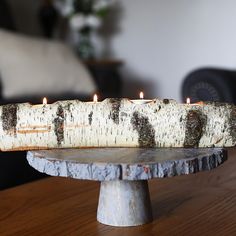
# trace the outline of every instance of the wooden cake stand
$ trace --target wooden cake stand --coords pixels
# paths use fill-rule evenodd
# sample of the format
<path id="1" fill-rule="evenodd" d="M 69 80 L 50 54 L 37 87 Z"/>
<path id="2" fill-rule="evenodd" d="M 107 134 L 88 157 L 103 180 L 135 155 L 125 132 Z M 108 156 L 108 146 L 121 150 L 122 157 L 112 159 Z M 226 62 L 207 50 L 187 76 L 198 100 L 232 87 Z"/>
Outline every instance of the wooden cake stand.
<path id="1" fill-rule="evenodd" d="M 97 214 L 97 220 L 103 224 L 115 226 L 134 226 L 144 224 L 152 221 L 152 212 L 148 186 L 148 179 L 168 177 L 194 173 L 201 171 L 210 170 L 223 163 L 227 158 L 227 151 L 220 148 L 203 148 L 195 149 L 175 148 L 171 149 L 133 148 L 94 148 L 90 149 L 65 149 L 32 151 L 28 151 L 27 155 L 27 159 L 30 165 L 39 171 L 54 176 L 60 176 L 81 179 L 101 181 L 100 193 Z"/>

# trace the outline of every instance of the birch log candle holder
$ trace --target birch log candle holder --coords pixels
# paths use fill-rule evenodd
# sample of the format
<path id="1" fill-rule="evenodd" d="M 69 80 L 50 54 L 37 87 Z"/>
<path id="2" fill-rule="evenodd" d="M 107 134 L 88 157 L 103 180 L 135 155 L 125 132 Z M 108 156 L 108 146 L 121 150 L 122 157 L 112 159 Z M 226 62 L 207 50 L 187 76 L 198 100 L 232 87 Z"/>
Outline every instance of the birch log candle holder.
<path id="1" fill-rule="evenodd" d="M 82 102 L 78 100 L 60 101 L 52 104 L 42 105 L 32 105 L 28 103 L 18 104 L 12 104 L 0 106 L 0 150 L 5 151 L 61 148 L 107 147 L 153 147 L 157 148 L 162 147 L 226 147 L 235 146 L 236 140 L 236 108 L 232 104 L 208 102 L 200 105 L 196 104 L 178 104 L 176 101 L 167 99 L 162 100 L 158 99 L 153 99 L 141 104 L 125 98 L 119 99 L 109 98 L 99 102 Z"/>
<path id="2" fill-rule="evenodd" d="M 226 147 L 235 146 L 236 140 L 236 109 L 234 105 L 223 103 L 179 104 L 173 100 L 166 99 L 162 100 L 158 99 L 149 100 L 141 98 L 136 100 L 108 98 L 103 101 L 98 101 L 96 95 L 93 102 L 82 102 L 78 100 L 61 101 L 51 104 L 44 103 L 39 105 L 32 105 L 28 103 L 18 104 L 12 104 L 0 106 L 0 150 L 5 151 L 45 149 L 58 149 L 46 151 L 28 151 L 27 156 L 29 164 L 38 170 L 51 175 L 101 181 L 101 185 L 97 217 L 98 221 L 104 224 L 116 226 L 131 226 L 140 225 L 152 221 L 152 214 L 147 179 L 157 178 L 194 173 L 205 170 L 211 170 L 225 161 L 227 152 L 222 149 L 213 148 L 209 149 L 198 149 L 194 147 Z M 165 149 L 173 146 L 175 149 Z M 58 150 L 62 148 L 68 149 Z"/>

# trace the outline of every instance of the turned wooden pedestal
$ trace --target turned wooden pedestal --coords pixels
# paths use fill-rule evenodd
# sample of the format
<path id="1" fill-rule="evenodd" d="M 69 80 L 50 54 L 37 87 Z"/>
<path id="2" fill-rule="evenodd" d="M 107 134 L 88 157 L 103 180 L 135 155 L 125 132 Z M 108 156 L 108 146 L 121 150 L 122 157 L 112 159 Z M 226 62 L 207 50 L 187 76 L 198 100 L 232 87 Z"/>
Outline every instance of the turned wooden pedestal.
<path id="1" fill-rule="evenodd" d="M 27 159 L 30 165 L 39 171 L 54 176 L 60 176 L 78 179 L 96 180 L 101 182 L 97 219 L 101 223 L 114 226 L 134 226 L 144 224 L 152 221 L 152 213 L 149 193 L 147 179 L 160 178 L 189 174 L 212 169 L 223 163 L 227 158 L 227 154 L 226 150 L 219 148 L 210 148 L 188 149 L 181 148 L 165 149 L 154 149 L 150 148 L 146 149 L 138 148 L 94 148 L 92 149 L 70 149 L 38 151 L 29 151 L 27 154 Z"/>
<path id="2" fill-rule="evenodd" d="M 101 182 L 98 208 L 97 215 L 97 220 L 104 224 L 115 226 L 132 226 L 141 225 L 148 222 L 152 221 L 152 214 L 150 198 L 149 193 L 147 180 L 139 181 L 116 180 L 114 181 L 105 181 Z"/>

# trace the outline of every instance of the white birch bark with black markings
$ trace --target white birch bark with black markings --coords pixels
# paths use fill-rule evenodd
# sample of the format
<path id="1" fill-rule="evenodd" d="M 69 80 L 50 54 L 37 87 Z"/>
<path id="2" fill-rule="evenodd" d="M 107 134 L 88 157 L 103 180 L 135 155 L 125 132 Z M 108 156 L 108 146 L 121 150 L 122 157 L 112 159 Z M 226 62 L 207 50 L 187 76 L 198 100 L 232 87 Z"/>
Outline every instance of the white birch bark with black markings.
<path id="1" fill-rule="evenodd" d="M 127 99 L 107 99 L 102 102 L 82 102 L 77 100 L 57 102 L 53 104 L 41 105 L 31 105 L 27 103 L 6 105 L 0 106 L 0 147 L 1 151 L 44 149 L 53 148 L 104 147 L 224 147 L 235 146 L 236 140 L 236 109 L 233 105 L 224 103 L 206 103 L 203 105 L 195 105 L 179 104 L 172 100 L 165 99 L 163 100 L 155 99 L 148 103 L 144 104 L 136 104 Z"/>

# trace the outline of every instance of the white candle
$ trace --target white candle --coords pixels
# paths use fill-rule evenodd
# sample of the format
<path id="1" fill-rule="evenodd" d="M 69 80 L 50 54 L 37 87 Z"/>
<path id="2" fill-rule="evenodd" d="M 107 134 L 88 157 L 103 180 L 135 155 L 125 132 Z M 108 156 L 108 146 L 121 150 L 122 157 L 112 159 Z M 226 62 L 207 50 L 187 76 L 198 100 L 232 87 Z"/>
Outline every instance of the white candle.
<path id="1" fill-rule="evenodd" d="M 139 95 L 140 99 L 138 99 L 132 100 L 130 101 L 136 104 L 143 104 L 151 102 L 153 100 L 148 99 L 144 99 L 144 93 L 141 91 Z"/>

